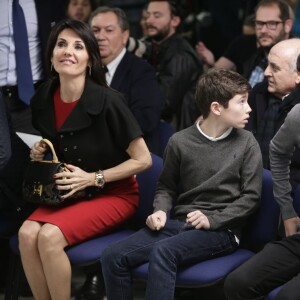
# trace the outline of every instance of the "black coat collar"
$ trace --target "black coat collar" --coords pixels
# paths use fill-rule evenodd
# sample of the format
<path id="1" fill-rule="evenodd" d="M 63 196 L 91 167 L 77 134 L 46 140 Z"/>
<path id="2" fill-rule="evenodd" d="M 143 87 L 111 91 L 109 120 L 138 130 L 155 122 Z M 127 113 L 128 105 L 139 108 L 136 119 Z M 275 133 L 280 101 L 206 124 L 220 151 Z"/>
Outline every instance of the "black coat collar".
<path id="1" fill-rule="evenodd" d="M 102 111 L 104 102 L 107 96 L 108 89 L 97 84 L 91 80 L 87 79 L 83 93 L 74 109 L 60 130 L 60 132 L 76 131 L 90 126 L 92 120 L 91 119 L 93 115 L 97 115 Z M 54 104 L 53 98 L 55 90 L 56 90 L 59 84 L 59 80 L 55 78 L 41 85 L 31 102 L 34 119 L 34 123 L 38 126 L 40 131 L 46 133 L 47 135 L 55 137 L 56 133 L 55 125 Z"/>

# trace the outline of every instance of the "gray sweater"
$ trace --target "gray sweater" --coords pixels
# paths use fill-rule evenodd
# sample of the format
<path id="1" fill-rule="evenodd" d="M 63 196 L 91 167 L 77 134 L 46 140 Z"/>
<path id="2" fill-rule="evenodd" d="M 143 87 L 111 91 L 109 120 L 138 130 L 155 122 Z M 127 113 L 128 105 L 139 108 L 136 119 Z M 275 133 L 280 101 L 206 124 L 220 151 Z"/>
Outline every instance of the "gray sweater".
<path id="1" fill-rule="evenodd" d="M 210 224 L 210 230 L 220 230 L 231 229 L 239 238 L 241 229 L 249 215 L 257 208 L 260 199 L 262 180 L 262 162 L 260 149 L 252 133 L 241 129 L 233 129 L 229 136 L 219 141 L 210 141 L 200 133 L 195 125 L 176 133 L 171 137 L 164 155 L 164 167 L 158 185 L 154 202 L 154 210 L 172 211 L 173 217 L 185 221 L 187 213 L 196 210 L 200 210 L 208 217 Z"/>
<path id="2" fill-rule="evenodd" d="M 293 207 L 293 201 L 291 195 L 292 188 L 289 181 L 290 171 L 290 166 L 291 158 L 295 149 L 295 146 L 300 147 L 300 104 L 298 104 L 290 111 L 286 118 L 284 123 L 272 140 L 270 144 L 270 163 L 273 181 L 273 190 L 275 198 L 280 207 L 283 221 L 284 220 L 298 216 Z"/>

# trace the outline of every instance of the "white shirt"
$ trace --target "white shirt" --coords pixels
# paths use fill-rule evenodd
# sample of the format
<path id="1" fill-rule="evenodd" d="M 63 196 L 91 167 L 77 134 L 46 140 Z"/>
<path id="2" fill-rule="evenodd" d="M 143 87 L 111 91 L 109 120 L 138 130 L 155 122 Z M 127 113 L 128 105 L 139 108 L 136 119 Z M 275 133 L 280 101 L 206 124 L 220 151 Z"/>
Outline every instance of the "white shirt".
<path id="1" fill-rule="evenodd" d="M 216 138 L 206 135 L 202 130 L 199 123 L 201 122 L 197 122 L 196 126 L 200 133 L 208 139 L 212 141 L 216 141 L 221 140 L 225 138 L 231 133 L 232 129 L 232 127 L 228 128 L 229 129 L 225 131 L 221 136 Z"/>
<path id="2" fill-rule="evenodd" d="M 12 8 L 13 0 L 1 0 L 0 3 L 0 86 L 12 86 L 17 85 L 16 65 L 15 54 L 15 46 L 13 37 Z M 42 65 L 40 43 L 38 35 L 38 22 L 35 4 L 34 0 L 19 0 L 19 2 L 22 7 L 25 17 L 28 35 L 29 49 L 33 77 L 34 83 L 42 78 Z"/>
<path id="3" fill-rule="evenodd" d="M 126 50 L 124 47 L 123 49 L 117 57 L 112 61 L 108 64 L 106 66 L 108 70 L 105 75 L 106 77 L 107 84 L 110 86 L 111 83 L 116 70 L 119 64 L 124 56 L 126 52 Z"/>

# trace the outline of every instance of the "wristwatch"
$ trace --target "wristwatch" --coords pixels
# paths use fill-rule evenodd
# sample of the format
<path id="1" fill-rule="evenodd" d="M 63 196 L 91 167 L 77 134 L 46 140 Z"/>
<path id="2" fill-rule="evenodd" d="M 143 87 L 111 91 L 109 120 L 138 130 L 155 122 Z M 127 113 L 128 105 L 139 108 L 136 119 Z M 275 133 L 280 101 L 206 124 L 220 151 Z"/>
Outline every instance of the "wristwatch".
<path id="1" fill-rule="evenodd" d="M 105 180 L 104 178 L 103 171 L 101 170 L 97 171 L 95 173 L 95 185 L 100 188 L 103 188 L 105 184 Z"/>

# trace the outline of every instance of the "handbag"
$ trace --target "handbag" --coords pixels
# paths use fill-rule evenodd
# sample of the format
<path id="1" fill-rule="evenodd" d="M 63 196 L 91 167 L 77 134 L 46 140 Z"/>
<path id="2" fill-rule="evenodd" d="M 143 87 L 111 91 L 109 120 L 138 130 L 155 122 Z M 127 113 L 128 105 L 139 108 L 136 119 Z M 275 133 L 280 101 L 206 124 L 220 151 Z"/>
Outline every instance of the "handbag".
<path id="1" fill-rule="evenodd" d="M 47 160 L 37 161 L 31 160 L 29 164 L 25 173 L 22 189 L 23 195 L 24 200 L 28 202 L 42 205 L 46 205 L 57 206 L 63 204 L 65 200 L 61 196 L 67 192 L 56 189 L 56 184 L 53 175 L 62 172 L 67 169 L 64 165 L 64 163 L 59 161 L 56 154 L 52 143 L 47 139 L 42 139 L 42 141 L 48 145 L 52 153 L 52 160 Z"/>

